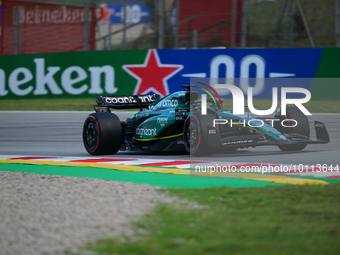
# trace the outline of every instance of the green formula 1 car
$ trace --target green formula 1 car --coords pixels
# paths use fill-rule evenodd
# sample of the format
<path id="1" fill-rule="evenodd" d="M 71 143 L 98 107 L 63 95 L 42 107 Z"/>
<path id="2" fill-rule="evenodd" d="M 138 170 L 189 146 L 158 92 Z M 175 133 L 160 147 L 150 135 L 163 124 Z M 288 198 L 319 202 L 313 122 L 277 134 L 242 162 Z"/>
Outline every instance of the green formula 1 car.
<path id="1" fill-rule="evenodd" d="M 200 156 L 209 155 L 223 148 L 232 149 L 272 145 L 277 146 L 283 151 L 298 151 L 304 149 L 308 144 L 329 143 L 329 136 L 324 124 L 318 121 L 314 122 L 317 140 L 313 141 L 310 138 L 310 127 L 307 117 L 296 107 L 288 107 L 285 116 L 281 116 L 279 107 L 274 118 L 258 119 L 245 114 L 241 115 L 236 115 L 229 111 L 223 111 L 221 103 L 213 98 L 208 99 L 206 114 L 201 113 L 202 103 L 197 92 L 192 90 L 193 85 L 184 85 L 185 91 L 178 91 L 160 99 L 158 94 L 146 95 L 100 97 L 95 98 L 98 105 L 94 105 L 95 113 L 89 115 L 84 122 L 83 131 L 83 142 L 87 152 L 94 155 L 115 154 L 120 150 L 165 151 L 174 151 L 188 153 L 194 156 Z M 131 109 L 140 107 L 140 111 L 124 121 L 120 120 L 116 114 L 112 113 L 110 109 Z M 281 125 L 281 121 L 292 119 L 296 120 L 297 125 Z"/>

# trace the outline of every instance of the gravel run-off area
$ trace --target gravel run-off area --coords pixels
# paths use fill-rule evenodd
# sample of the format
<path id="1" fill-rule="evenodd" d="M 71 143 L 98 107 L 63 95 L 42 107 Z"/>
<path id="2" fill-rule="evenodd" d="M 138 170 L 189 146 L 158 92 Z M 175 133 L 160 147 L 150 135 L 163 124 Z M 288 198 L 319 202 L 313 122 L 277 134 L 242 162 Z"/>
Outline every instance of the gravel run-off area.
<path id="1" fill-rule="evenodd" d="M 133 230 L 130 222 L 137 220 L 144 214 L 151 211 L 159 201 L 166 202 L 171 202 L 175 199 L 159 193 L 158 188 L 145 184 L 136 184 L 127 182 L 109 181 L 97 179 L 31 174 L 20 172 L 10 172 L 0 171 L 0 255 L 18 255 L 63 254 L 66 249 L 73 251 L 91 241 L 101 238 L 109 237 L 118 238 L 122 236 L 133 236 Z"/>

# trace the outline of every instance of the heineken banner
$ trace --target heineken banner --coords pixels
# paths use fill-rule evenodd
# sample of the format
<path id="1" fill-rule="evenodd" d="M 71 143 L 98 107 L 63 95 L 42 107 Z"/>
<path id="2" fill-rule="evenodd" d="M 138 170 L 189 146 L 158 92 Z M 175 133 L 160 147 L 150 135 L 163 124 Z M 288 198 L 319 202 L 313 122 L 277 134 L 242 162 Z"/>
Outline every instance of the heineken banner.
<path id="1" fill-rule="evenodd" d="M 191 83 L 189 78 L 220 78 L 219 82 L 232 83 L 240 78 L 248 79 L 247 85 L 254 87 L 254 98 L 272 98 L 272 92 L 266 78 L 284 78 L 285 83 L 276 84 L 275 87 L 286 86 L 297 86 L 290 82 L 291 78 L 310 78 L 307 83 L 299 84 L 298 87 L 303 87 L 312 91 L 312 98 L 323 97 L 340 98 L 340 85 L 333 79 L 322 79 L 323 82 L 316 82 L 317 78 L 340 78 L 340 49 L 334 48 L 327 49 L 319 48 L 317 49 L 210 49 L 142 50 L 108 51 L 77 52 L 23 55 L 0 56 L 0 99 L 21 98 L 56 97 L 85 97 L 103 95 L 124 95 L 157 93 L 163 96 L 181 89 L 180 85 Z M 264 82 L 256 82 L 260 78 Z M 245 90 L 245 86 L 241 86 L 241 90 Z"/>

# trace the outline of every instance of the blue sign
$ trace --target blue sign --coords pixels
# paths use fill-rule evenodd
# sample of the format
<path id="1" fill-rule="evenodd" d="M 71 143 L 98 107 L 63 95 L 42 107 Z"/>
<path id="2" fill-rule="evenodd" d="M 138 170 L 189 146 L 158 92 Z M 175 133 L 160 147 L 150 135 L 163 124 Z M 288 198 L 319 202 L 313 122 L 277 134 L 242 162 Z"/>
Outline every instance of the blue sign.
<path id="1" fill-rule="evenodd" d="M 138 3 L 130 2 L 127 5 L 126 11 L 127 15 L 126 22 L 128 25 L 137 23 L 143 20 L 144 19 L 151 17 L 151 13 L 150 9 L 146 7 L 144 3 L 136 2 Z M 123 24 L 124 22 L 124 3 L 106 3 L 106 8 L 112 12 L 109 18 L 110 22 L 113 24 Z M 152 21 L 148 21 L 149 24 Z"/>
<path id="2" fill-rule="evenodd" d="M 238 86 L 246 95 L 248 86 L 253 87 L 253 96 L 256 98 L 272 98 L 272 87 L 277 87 L 279 92 L 282 87 L 299 87 L 309 89 L 318 67 L 323 52 L 323 48 L 314 49 L 302 48 L 300 49 L 197 49 L 175 50 L 157 50 L 156 53 L 159 65 L 178 67 L 173 74 L 167 77 L 167 85 L 170 93 L 176 91 L 181 90 L 180 85 L 201 81 L 197 78 L 206 78 L 205 81 L 212 83 L 232 84 Z M 229 92 L 218 91 L 222 96 L 231 97 Z M 297 93 L 290 97 L 300 97 Z"/>

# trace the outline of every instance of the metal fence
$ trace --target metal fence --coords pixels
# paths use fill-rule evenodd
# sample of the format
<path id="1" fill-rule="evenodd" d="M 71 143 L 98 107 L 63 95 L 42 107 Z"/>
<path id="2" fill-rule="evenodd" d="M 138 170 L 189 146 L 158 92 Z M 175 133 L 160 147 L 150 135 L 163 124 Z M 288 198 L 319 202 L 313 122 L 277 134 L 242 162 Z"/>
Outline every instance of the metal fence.
<path id="1" fill-rule="evenodd" d="M 143 49 L 152 48 L 198 48 L 221 47 L 231 48 L 240 47 L 274 48 L 283 47 L 340 47 L 340 0 L 329 0 L 325 1 L 313 0 L 164 0 L 122 0 L 118 1 L 108 0 L 72 0 L 73 5 L 83 9 L 81 19 L 72 23 L 72 15 L 70 16 L 71 21 L 64 20 L 64 24 L 58 23 L 32 24 L 28 21 L 37 19 L 37 14 L 28 14 L 15 8 L 10 11 L 14 21 L 10 24 L 11 28 L 6 30 L 5 14 L 6 10 L 3 0 L 2 5 L 1 24 L 2 28 L 1 49 L 8 47 L 9 51 L 1 50 L 2 54 L 51 52 L 79 50 Z M 65 46 L 57 49 L 54 47 L 58 41 L 62 41 L 65 45 L 71 45 L 76 39 L 82 44 L 76 48 Z M 68 1 L 58 1 L 46 0 L 41 2 L 59 4 L 59 10 L 69 8 Z M 67 34 L 61 25 L 71 27 L 77 23 Z M 35 51 L 24 51 L 30 46 L 36 44 Z M 31 36 L 34 40 L 22 42 L 24 37 Z M 31 26 L 35 26 L 34 32 L 26 29 Z M 32 10 L 37 8 L 32 6 Z"/>
<path id="2" fill-rule="evenodd" d="M 127 22 L 122 21 L 122 25 L 108 22 L 98 23 L 98 30 L 100 34 L 97 38 L 97 49 L 123 49 L 168 48 L 194 48 L 201 47 L 240 46 L 241 42 L 242 0 L 215 0 L 213 5 L 207 1 L 203 0 L 146 0 L 138 2 L 123 1 L 126 11 Z M 133 7 L 139 4 L 143 4 L 148 10 L 148 15 L 132 24 L 130 22 L 135 16 L 144 17 L 138 13 L 138 8 Z M 118 0 L 110 3 L 102 3 L 101 7 L 105 9 L 110 9 L 114 4 L 118 5 Z"/>
<path id="3" fill-rule="evenodd" d="M 262 48 L 295 47 L 340 47 L 340 0 L 330 0 L 326 1 L 312 0 L 216 0 L 209 1 L 203 0 L 147 0 L 142 2 L 150 9 L 150 16 L 147 24 L 141 21 L 137 26 L 141 27 L 141 31 L 134 31 L 128 27 L 125 34 L 128 34 L 128 39 L 123 41 L 124 36 L 117 33 L 110 45 L 103 46 L 97 45 L 97 49 L 124 48 L 134 49 L 153 48 L 180 48 L 225 47 L 229 48 L 240 47 L 258 47 Z M 125 1 L 126 6 L 132 6 L 133 2 Z M 96 41 L 101 42 L 100 35 Z"/>
<path id="4" fill-rule="evenodd" d="M 37 2 L 32 2 L 12 0 L 3 0 L 1 8 L 1 44 L 0 51 L 2 55 L 15 54 L 41 53 L 54 52 L 77 51 L 94 49 L 95 27 L 95 8 L 88 5 L 85 6 L 81 5 L 67 5 Z"/>

